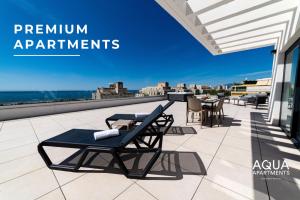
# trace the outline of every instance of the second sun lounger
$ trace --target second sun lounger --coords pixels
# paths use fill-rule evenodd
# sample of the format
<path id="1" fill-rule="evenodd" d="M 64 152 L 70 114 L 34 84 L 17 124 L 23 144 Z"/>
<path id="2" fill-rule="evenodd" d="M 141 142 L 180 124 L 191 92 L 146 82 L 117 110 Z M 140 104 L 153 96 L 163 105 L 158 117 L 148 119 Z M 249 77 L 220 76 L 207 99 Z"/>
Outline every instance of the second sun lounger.
<path id="1" fill-rule="evenodd" d="M 114 114 L 106 119 L 105 121 L 109 129 L 110 128 L 111 130 L 112 126 L 112 122 L 114 122 L 118 120 L 131 120 L 135 122 L 136 123 L 143 122 L 146 118 L 148 116 L 140 117 L 136 118 L 135 114 Z M 173 115 L 168 115 L 164 113 L 163 113 L 160 118 L 156 120 L 156 125 L 159 127 L 164 128 L 164 133 L 168 133 L 167 132 L 173 123 L 174 121 Z M 170 101 L 165 105 L 163 107 L 163 112 L 165 112 L 172 104 L 173 106 L 174 101 Z"/>

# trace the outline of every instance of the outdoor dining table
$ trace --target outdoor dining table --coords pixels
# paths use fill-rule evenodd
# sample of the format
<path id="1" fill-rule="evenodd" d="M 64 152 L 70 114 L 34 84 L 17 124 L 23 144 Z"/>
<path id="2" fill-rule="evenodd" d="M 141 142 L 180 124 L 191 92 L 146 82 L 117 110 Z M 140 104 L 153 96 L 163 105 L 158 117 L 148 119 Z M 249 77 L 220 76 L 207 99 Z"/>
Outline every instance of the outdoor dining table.
<path id="1" fill-rule="evenodd" d="M 210 112 L 211 110 L 210 121 L 210 127 L 214 126 L 213 125 L 213 110 L 215 106 L 215 104 L 219 102 L 219 99 L 205 99 L 207 100 L 202 100 L 203 104 L 207 104 L 205 105 L 209 104 Z"/>

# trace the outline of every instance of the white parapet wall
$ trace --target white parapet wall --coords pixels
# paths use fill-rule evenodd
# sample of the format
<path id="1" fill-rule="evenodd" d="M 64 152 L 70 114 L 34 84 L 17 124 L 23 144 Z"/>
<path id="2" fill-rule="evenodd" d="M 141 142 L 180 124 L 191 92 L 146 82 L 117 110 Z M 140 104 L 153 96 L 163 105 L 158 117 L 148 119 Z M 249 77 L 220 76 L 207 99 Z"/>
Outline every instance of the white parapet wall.
<path id="1" fill-rule="evenodd" d="M 80 111 L 87 110 L 103 108 L 119 106 L 135 104 L 151 102 L 158 101 L 166 100 L 168 98 L 165 96 L 155 96 L 151 97 L 141 97 L 125 98 L 106 100 L 90 100 L 80 101 L 60 102 L 46 103 L 28 104 L 20 105 L 4 106 L 0 106 L 0 121 L 24 118 L 31 117 L 41 116 L 46 115 L 63 113 Z"/>

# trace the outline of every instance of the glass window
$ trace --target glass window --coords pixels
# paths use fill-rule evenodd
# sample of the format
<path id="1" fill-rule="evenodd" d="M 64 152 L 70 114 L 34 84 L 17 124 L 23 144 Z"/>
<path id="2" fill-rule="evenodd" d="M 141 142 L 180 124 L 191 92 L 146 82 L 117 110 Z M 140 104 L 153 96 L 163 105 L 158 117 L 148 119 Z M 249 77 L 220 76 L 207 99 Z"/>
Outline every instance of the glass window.
<path id="1" fill-rule="evenodd" d="M 296 46 L 293 50 L 289 52 L 286 56 L 285 66 L 284 73 L 283 89 L 282 96 L 281 116 L 280 123 L 281 121 L 281 126 L 290 136 L 291 132 L 292 121 L 293 115 L 294 104 L 295 90 L 296 76 L 298 66 L 299 54 L 299 46 Z"/>
<path id="2" fill-rule="evenodd" d="M 246 91 L 246 87 L 244 86 L 240 86 L 242 87 L 237 87 L 236 90 L 237 91 L 243 92 Z"/>

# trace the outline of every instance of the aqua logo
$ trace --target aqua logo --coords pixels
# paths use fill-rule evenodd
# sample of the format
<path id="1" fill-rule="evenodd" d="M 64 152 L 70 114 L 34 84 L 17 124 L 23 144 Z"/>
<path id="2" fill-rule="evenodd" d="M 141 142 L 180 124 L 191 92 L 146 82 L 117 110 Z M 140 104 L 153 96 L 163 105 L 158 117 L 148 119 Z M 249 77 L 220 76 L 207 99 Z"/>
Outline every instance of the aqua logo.
<path id="1" fill-rule="evenodd" d="M 289 167 L 286 161 L 282 160 L 264 160 L 262 161 L 256 160 L 254 163 L 252 168 L 254 176 L 255 175 L 266 175 L 271 176 L 286 175 L 290 175 Z"/>

